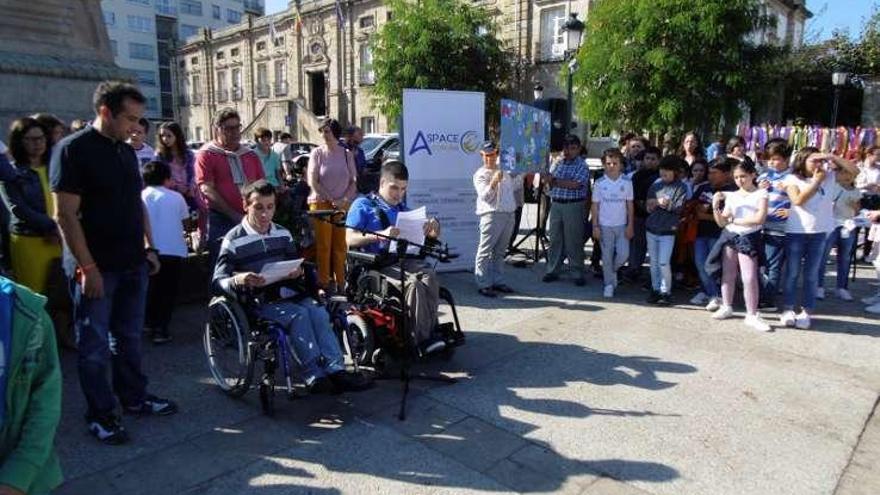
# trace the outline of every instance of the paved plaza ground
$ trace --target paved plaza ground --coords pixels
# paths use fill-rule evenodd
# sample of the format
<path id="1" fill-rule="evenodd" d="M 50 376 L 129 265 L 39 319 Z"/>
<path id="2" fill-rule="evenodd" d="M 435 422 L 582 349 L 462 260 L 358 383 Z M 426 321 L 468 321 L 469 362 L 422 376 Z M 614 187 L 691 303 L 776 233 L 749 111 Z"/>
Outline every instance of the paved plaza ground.
<path id="1" fill-rule="evenodd" d="M 549 285 L 540 282 L 542 266 L 509 269 L 510 284 L 521 293 L 493 301 L 477 295 L 470 274 L 444 274 L 442 282 L 454 292 L 469 341 L 450 362 L 427 367 L 461 379 L 454 385 L 414 383 L 406 422 L 396 420 L 400 383 L 386 380 L 372 390 L 345 396 L 315 396 L 297 401 L 278 400 L 276 418 L 262 417 L 255 389 L 239 401 L 223 396 L 210 380 L 200 339 L 205 312 L 200 305 L 185 306 L 176 313 L 173 344 L 157 348 L 147 343 L 145 362 L 153 392 L 178 400 L 182 413 L 168 418 L 125 418 L 133 441 L 125 446 L 102 446 L 87 434 L 82 417 L 84 406 L 76 377 L 74 354 L 64 355 L 64 414 L 57 441 L 67 481 L 59 494 L 235 494 L 440 493 L 727 494 L 880 494 L 880 418 L 876 413 L 880 383 L 880 320 L 862 313 L 862 304 L 822 301 L 813 330 L 780 329 L 768 335 L 747 330 L 740 318 L 715 323 L 704 310 L 685 304 L 661 309 L 645 304 L 646 291 L 637 286 L 623 286 L 614 300 L 603 299 L 599 279 L 579 288 L 566 279 Z M 875 289 L 862 277 L 852 288 L 860 298 Z"/>

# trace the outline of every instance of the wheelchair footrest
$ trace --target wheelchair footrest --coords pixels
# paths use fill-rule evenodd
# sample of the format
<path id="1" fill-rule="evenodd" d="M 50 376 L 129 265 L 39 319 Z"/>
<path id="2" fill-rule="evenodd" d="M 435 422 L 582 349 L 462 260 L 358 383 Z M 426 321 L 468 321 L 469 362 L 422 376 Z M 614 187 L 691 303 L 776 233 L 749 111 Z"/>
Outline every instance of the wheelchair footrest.
<path id="1" fill-rule="evenodd" d="M 438 325 L 437 330 L 442 337 L 447 346 L 451 346 L 455 347 L 463 345 L 465 342 L 465 334 L 457 330 L 453 322 L 447 322 Z"/>

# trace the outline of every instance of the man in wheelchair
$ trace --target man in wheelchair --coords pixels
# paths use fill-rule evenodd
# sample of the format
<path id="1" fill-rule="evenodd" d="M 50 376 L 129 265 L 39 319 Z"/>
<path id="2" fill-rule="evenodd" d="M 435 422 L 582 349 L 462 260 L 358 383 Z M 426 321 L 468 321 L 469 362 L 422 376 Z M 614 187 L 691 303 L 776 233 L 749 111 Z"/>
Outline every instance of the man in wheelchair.
<path id="1" fill-rule="evenodd" d="M 279 282 L 268 284 L 260 273 L 266 263 L 298 259 L 298 250 L 289 231 L 272 222 L 276 204 L 276 189 L 265 180 L 258 180 L 246 186 L 242 192 L 245 216 L 240 224 L 230 230 L 223 238 L 212 281 L 212 289 L 219 294 L 224 294 L 254 306 L 250 308 L 258 318 L 272 322 L 282 327 L 287 335 L 295 360 L 299 364 L 303 382 L 310 391 L 338 392 L 344 390 L 361 390 L 371 385 L 363 376 L 346 372 L 343 355 L 338 341 L 332 330 L 328 312 L 310 295 L 315 292 L 308 290 L 308 278 L 301 267 L 295 269 Z"/>
<path id="2" fill-rule="evenodd" d="M 390 241 L 384 237 L 398 237 L 399 231 L 395 226 L 398 213 L 408 209 L 404 202 L 408 179 L 408 172 L 404 164 L 398 161 L 389 161 L 382 166 L 378 192 L 357 198 L 349 208 L 346 220 L 347 231 L 346 240 L 350 249 L 373 254 L 388 254 Z M 406 258 L 403 265 L 406 282 L 407 330 L 415 339 L 421 354 L 429 354 L 442 350 L 448 345 L 437 330 L 439 297 L 440 287 L 435 271 L 421 259 Z M 399 268 L 396 262 L 377 268 L 391 286 L 398 287 L 400 278 Z M 424 228 L 427 242 L 436 241 L 440 233 L 439 223 L 433 218 L 425 223 Z M 380 233 L 381 237 L 370 232 Z"/>

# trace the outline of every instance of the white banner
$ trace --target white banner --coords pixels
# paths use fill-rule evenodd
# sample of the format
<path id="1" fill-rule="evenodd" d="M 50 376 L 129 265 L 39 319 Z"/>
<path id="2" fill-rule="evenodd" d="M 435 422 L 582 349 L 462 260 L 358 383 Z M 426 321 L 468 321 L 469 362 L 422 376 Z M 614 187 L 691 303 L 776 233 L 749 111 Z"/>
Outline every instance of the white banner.
<path id="1" fill-rule="evenodd" d="M 426 206 L 429 216 L 437 216 L 442 228 L 442 238 L 460 257 L 447 264 L 437 264 L 438 271 L 472 270 L 479 236 L 479 220 L 475 213 L 476 194 L 472 182 L 473 173 L 481 166 L 480 147 L 484 140 L 485 97 L 483 93 L 450 91 L 405 89 L 403 95 L 403 128 L 401 149 L 409 174 L 407 205 L 411 208 Z"/>

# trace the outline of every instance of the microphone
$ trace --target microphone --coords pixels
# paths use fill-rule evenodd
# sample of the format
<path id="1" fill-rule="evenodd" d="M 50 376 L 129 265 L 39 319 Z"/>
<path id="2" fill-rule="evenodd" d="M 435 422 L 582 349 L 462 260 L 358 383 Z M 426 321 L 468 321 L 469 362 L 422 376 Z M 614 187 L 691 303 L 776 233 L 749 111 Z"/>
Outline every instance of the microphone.
<path id="1" fill-rule="evenodd" d="M 307 215 L 313 217 L 325 217 L 332 216 L 337 214 L 344 213 L 340 210 L 327 209 L 323 210 L 313 210 L 306 212 Z"/>

